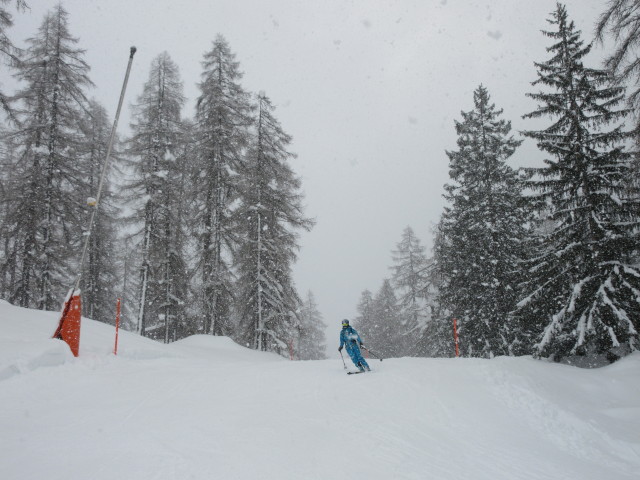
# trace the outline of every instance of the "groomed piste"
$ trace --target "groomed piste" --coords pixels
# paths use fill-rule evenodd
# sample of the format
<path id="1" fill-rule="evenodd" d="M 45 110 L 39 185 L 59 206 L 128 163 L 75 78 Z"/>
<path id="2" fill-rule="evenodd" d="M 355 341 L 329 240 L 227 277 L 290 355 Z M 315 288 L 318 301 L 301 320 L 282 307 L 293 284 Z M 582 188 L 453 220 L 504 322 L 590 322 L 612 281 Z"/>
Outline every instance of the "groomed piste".
<path id="1" fill-rule="evenodd" d="M 60 313 L 21 309 L 3 302 L 0 309 L 0 478 L 8 480 L 120 480 L 219 479 L 258 480 L 405 479 L 480 480 L 519 479 L 634 480 L 640 478 L 640 353 L 608 367 L 590 370 L 538 361 L 528 357 L 486 360 L 405 358 L 371 362 L 373 373 L 346 376 L 339 356 L 326 361 L 298 362 L 240 347 L 225 337 L 194 336 L 168 346 L 121 331 L 117 357 L 113 353 L 115 328 L 82 318 L 80 353 L 76 359 L 63 341 L 51 339 Z"/>

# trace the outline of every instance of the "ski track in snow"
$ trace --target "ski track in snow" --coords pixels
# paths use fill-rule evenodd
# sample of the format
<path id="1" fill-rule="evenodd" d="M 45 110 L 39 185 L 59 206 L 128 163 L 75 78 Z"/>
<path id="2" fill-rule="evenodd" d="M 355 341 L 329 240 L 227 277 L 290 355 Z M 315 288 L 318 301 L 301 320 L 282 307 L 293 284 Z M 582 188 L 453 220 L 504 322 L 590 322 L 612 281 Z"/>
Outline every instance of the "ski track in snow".
<path id="1" fill-rule="evenodd" d="M 340 358 L 313 362 L 291 362 L 278 356 L 244 349 L 225 338 L 196 336 L 167 346 L 122 331 L 118 357 L 113 356 L 113 327 L 83 319 L 79 359 L 72 356 L 64 343 L 50 339 L 58 314 L 20 309 L 0 303 L 0 478 L 8 480 L 204 479 L 271 480 L 388 479 L 524 480 L 565 479 L 569 480 L 640 479 L 640 353 L 604 369 L 585 370 L 523 358 L 471 359 L 401 359 L 371 360 L 372 373 L 346 375 Z"/>
<path id="2" fill-rule="evenodd" d="M 484 367 L 488 380 L 495 390 L 496 398 L 507 407 L 510 414 L 525 420 L 529 426 L 542 434 L 559 449 L 584 461 L 595 461 L 600 465 L 627 472 L 631 475 L 638 473 L 637 462 L 640 457 L 640 449 L 638 444 L 634 445 L 611 437 L 606 430 L 606 425 L 599 425 L 593 412 L 586 411 L 580 403 L 564 405 L 549 399 L 562 386 L 569 382 L 578 394 L 577 398 L 588 398 L 589 394 L 597 395 L 598 389 L 595 385 L 601 381 L 603 390 L 611 380 L 596 378 L 597 372 L 586 370 L 574 371 L 574 367 L 548 364 L 541 366 L 548 371 L 568 373 L 559 381 L 552 376 L 542 376 L 538 377 Z M 629 411 L 631 419 L 640 415 L 640 407 Z M 591 377 L 596 381 L 579 381 Z M 605 423 L 610 423 L 612 419 L 607 419 Z M 611 390 L 605 390 L 612 396 Z"/>

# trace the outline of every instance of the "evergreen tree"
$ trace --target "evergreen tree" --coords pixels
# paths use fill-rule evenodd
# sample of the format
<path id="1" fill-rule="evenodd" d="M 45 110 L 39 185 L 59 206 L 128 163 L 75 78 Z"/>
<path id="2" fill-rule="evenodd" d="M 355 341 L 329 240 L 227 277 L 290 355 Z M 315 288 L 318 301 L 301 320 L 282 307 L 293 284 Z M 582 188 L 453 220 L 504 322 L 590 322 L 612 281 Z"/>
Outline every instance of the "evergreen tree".
<path id="1" fill-rule="evenodd" d="M 196 161 L 197 165 L 192 181 L 192 201 L 195 206 L 194 227 L 199 239 L 196 256 L 199 260 L 196 268 L 201 275 L 200 298 L 202 303 L 203 333 L 221 335 L 232 333 L 233 327 L 229 322 L 231 306 L 233 302 L 233 275 L 231 269 L 231 259 L 237 237 L 232 205 L 238 198 L 238 181 L 246 167 L 244 158 L 248 142 L 249 130 L 253 122 L 250 99 L 239 83 L 242 76 L 238 63 L 227 42 L 221 35 L 214 41 L 212 50 L 204 55 L 202 81 L 199 86 L 201 92 L 197 102 L 195 122 Z"/>
<path id="2" fill-rule="evenodd" d="M 192 225 L 190 220 L 193 215 L 189 201 L 190 180 L 193 176 L 193 170 L 196 165 L 194 161 L 195 155 L 193 151 L 193 123 L 185 118 L 182 123 L 181 141 L 176 155 L 173 174 L 171 178 L 172 200 L 171 204 L 173 215 L 181 217 L 181 221 L 175 223 L 171 233 L 171 242 L 167 244 L 169 248 L 165 252 L 165 257 L 168 261 L 168 271 L 173 272 L 169 280 L 164 282 L 171 287 L 165 287 L 165 298 L 169 299 L 173 297 L 174 303 L 165 302 L 165 308 L 170 307 L 174 311 L 168 310 L 165 314 L 167 328 L 172 319 L 173 338 L 178 339 L 199 333 L 197 305 L 193 305 L 192 298 L 192 269 L 188 253 L 196 250 L 197 241 L 191 237 Z"/>
<path id="3" fill-rule="evenodd" d="M 300 182 L 288 164 L 293 155 L 287 150 L 292 138 L 283 131 L 273 112 L 274 108 L 268 98 L 261 94 L 259 100 L 256 133 L 248 152 L 244 175 L 240 184 L 240 205 L 236 214 L 239 225 L 239 244 L 235 257 L 238 274 L 237 288 L 239 292 L 237 300 L 242 341 L 259 350 L 285 352 L 293 331 L 299 326 L 298 312 L 300 305 L 300 300 L 294 286 L 291 271 L 298 247 L 296 229 L 310 229 L 312 222 L 304 217 L 301 203 Z"/>
<path id="4" fill-rule="evenodd" d="M 481 85 L 474 93 L 474 110 L 462 112 L 463 122 L 456 122 L 458 151 L 446 152 L 450 160 L 450 176 L 454 183 L 445 186 L 448 203 L 439 226 L 442 237 L 436 248 L 437 267 L 443 275 L 444 281 L 440 289 L 440 302 L 452 316 L 458 318 L 461 340 L 461 354 L 467 356 L 490 357 L 507 354 L 511 335 L 508 324 L 510 313 L 515 307 L 520 254 L 525 233 L 526 218 L 521 195 L 521 185 L 515 172 L 506 163 L 521 142 L 510 136 L 511 123 L 500 118 L 502 111 L 495 108 L 486 89 Z"/>
<path id="5" fill-rule="evenodd" d="M 357 315 L 353 323 L 354 327 L 356 327 L 361 336 L 368 338 L 371 331 L 374 330 L 375 321 L 373 308 L 374 304 L 373 295 L 370 290 L 366 289 L 361 293 L 361 297 L 357 307 Z"/>
<path id="6" fill-rule="evenodd" d="M 0 60 L 11 66 L 16 66 L 19 61 L 20 51 L 13 43 L 5 31 L 13 25 L 13 18 L 11 14 L 3 5 L 9 4 L 11 0 L 0 0 Z M 0 108 L 11 117 L 12 113 L 7 96 L 0 90 Z M 27 7 L 26 3 L 22 0 L 16 0 L 15 3 L 17 11 Z"/>
<path id="7" fill-rule="evenodd" d="M 396 357 L 402 355 L 405 347 L 401 329 L 402 319 L 402 314 L 394 291 L 390 279 L 385 279 L 380 289 L 373 299 L 371 315 L 373 320 L 365 330 L 366 336 L 363 340 L 369 345 L 375 346 L 375 350 L 379 352 L 383 357 Z"/>
<path id="8" fill-rule="evenodd" d="M 613 37 L 615 49 L 605 60 L 605 68 L 611 72 L 619 85 L 633 85 L 634 89 L 629 97 L 629 104 L 635 112 L 636 126 L 634 133 L 634 141 L 636 151 L 640 150 L 640 126 L 637 121 L 640 110 L 640 58 L 637 53 L 640 42 L 640 0 L 609 0 L 607 9 L 600 17 L 596 29 L 596 38 L 603 43 L 607 32 Z M 640 187 L 640 157 L 635 153 L 634 158 L 634 163 L 633 179 L 634 187 Z"/>
<path id="9" fill-rule="evenodd" d="M 90 208 L 99 208 L 99 212 L 95 216 L 81 283 L 83 315 L 105 323 L 114 323 L 116 293 L 113 287 L 118 279 L 117 263 L 115 259 L 116 243 L 116 235 L 115 231 L 117 212 L 115 207 L 110 183 L 107 178 L 104 184 L 99 205 L 95 207 L 89 206 L 83 219 L 84 225 L 88 225 L 91 214 Z M 91 101 L 82 126 L 84 141 L 79 147 L 78 154 L 88 181 L 85 191 L 85 197 L 90 200 L 97 192 L 108 146 L 111 128 L 105 109 L 95 101 Z"/>
<path id="10" fill-rule="evenodd" d="M 176 326 L 183 321 L 187 279 L 186 264 L 183 251 L 184 239 L 184 216 L 182 211 L 184 171 L 180 158 L 183 129 L 181 119 L 181 111 L 184 101 L 178 68 L 165 51 L 153 60 L 148 79 L 134 109 L 133 135 L 129 142 L 129 151 L 135 171 L 135 179 L 128 188 L 130 199 L 140 205 L 132 220 L 141 227 L 137 235 L 140 243 L 141 257 L 139 268 L 139 289 L 137 315 L 137 329 L 140 334 L 168 342 L 177 338 Z"/>
<path id="11" fill-rule="evenodd" d="M 546 86 L 548 91 L 529 94 L 540 106 L 525 118 L 551 117 L 554 123 L 545 130 L 525 132 L 527 136 L 535 139 L 540 149 L 550 155 L 545 168 L 530 169 L 529 187 L 534 190 L 540 217 L 550 225 L 548 232 L 541 232 L 535 256 L 531 259 L 519 315 L 538 339 L 536 354 L 552 356 L 557 359 L 571 355 L 606 354 L 611 361 L 618 355 L 636 349 L 640 317 L 640 272 L 629 262 L 639 246 L 638 195 L 628 196 L 629 156 L 622 144 L 628 135 L 618 123 L 628 112 L 618 107 L 624 99 L 622 88 L 609 86 L 609 72 L 585 67 L 582 61 L 592 47 L 584 45 L 564 6 L 558 4 L 549 21 L 554 30 L 543 32 L 554 42 L 549 49 L 551 59 L 537 64 L 538 78 L 534 84 Z"/>
<path id="12" fill-rule="evenodd" d="M 640 106 L 640 90 L 638 81 L 640 73 L 640 58 L 637 54 L 637 50 L 640 45 L 640 0 L 609 0 L 606 11 L 601 14 L 596 27 L 596 38 L 602 42 L 607 32 L 611 34 L 615 43 L 615 49 L 607 58 L 605 62 L 606 69 L 614 74 L 621 83 L 628 83 L 636 86 L 630 97 L 631 103 L 637 107 Z"/>
<path id="13" fill-rule="evenodd" d="M 429 263 L 424 248 L 410 226 L 406 227 L 396 250 L 392 252 L 394 263 L 392 267 L 393 272 L 392 283 L 396 291 L 400 293 L 399 304 L 402 310 L 402 317 L 405 322 L 402 329 L 402 334 L 406 336 L 406 350 L 404 354 L 414 353 L 414 348 L 429 320 L 430 314 L 427 302 L 430 284 L 429 279 Z"/>
<path id="14" fill-rule="evenodd" d="M 326 330 L 327 326 L 324 322 L 313 294 L 310 290 L 303 302 L 301 314 L 301 324 L 299 341 L 298 346 L 299 360 L 320 360 L 326 358 Z"/>
<path id="15" fill-rule="evenodd" d="M 430 269 L 429 281 L 430 285 L 428 300 L 431 313 L 431 320 L 427 324 L 416 346 L 416 352 L 419 356 L 434 357 L 450 357 L 454 356 L 455 350 L 453 331 L 453 317 L 450 311 L 440 301 L 440 290 L 448 277 L 444 269 L 440 268 L 438 264 L 438 257 L 436 256 L 431 260 L 432 265 Z M 443 247 L 443 242 L 448 241 L 438 227 L 442 224 L 442 215 L 441 220 L 435 230 L 434 251 L 441 251 Z"/>
<path id="16" fill-rule="evenodd" d="M 57 309 L 66 289 L 74 276 L 76 248 L 81 238 L 82 209 L 85 203 L 81 196 L 85 191 L 84 175 L 76 156 L 83 138 L 81 124 L 87 104 L 84 89 L 92 85 L 88 75 L 89 67 L 83 59 L 84 51 L 74 47 L 78 40 L 68 32 L 68 13 L 59 5 L 45 16 L 36 36 L 28 40 L 29 45 L 24 59 L 19 65 L 17 77 L 27 85 L 16 94 L 16 113 L 20 124 L 12 133 L 18 146 L 11 167 L 12 182 L 7 184 L 5 230 L 0 233 L 5 250 L 3 264 L 11 273 L 9 300 L 21 306 L 45 309 Z"/>
<path id="17" fill-rule="evenodd" d="M 0 145 L 0 162 L 7 167 L 0 170 L 0 238 L 2 242 L 0 246 L 0 298 L 10 299 L 15 288 L 18 275 L 18 266 L 17 257 L 20 249 L 15 246 L 20 243 L 20 239 L 10 234 L 17 219 L 11 213 L 17 204 L 15 196 L 17 186 L 21 184 L 20 176 L 14 167 L 18 158 L 19 146 L 15 138 L 10 135 L 0 125 L 2 137 Z"/>
<path id="18" fill-rule="evenodd" d="M 135 236 L 125 234 L 118 242 L 120 248 L 117 253 L 118 270 L 120 274 L 120 281 L 118 284 L 119 297 L 121 300 L 121 313 L 120 324 L 123 329 L 129 331 L 137 331 L 137 305 L 136 300 L 138 292 L 136 288 L 138 281 L 138 273 L 136 266 L 140 264 L 140 259 L 138 246 L 138 242 Z"/>

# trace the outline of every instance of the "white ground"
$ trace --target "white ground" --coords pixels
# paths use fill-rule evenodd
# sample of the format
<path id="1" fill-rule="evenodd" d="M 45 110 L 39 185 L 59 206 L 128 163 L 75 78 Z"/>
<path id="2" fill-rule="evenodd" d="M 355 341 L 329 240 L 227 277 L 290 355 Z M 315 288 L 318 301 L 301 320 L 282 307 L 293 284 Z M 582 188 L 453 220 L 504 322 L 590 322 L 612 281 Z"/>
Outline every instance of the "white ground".
<path id="1" fill-rule="evenodd" d="M 65 343 L 49 338 L 55 329 L 59 314 L 21 309 L 0 302 L 0 480 L 124 480 L 207 479 L 322 480 L 345 479 L 382 480 L 406 479 L 487 480 L 554 479 L 599 480 L 640 479 L 640 353 L 606 368 L 585 370 L 523 358 L 500 358 L 489 361 L 465 359 L 391 359 L 371 362 L 374 373 L 346 376 L 340 358 L 315 362 L 294 362 L 234 345 L 229 339 L 198 336 L 167 346 L 121 331 L 118 357 L 113 355 L 113 328 L 83 318 L 79 358 L 73 358 Z"/>

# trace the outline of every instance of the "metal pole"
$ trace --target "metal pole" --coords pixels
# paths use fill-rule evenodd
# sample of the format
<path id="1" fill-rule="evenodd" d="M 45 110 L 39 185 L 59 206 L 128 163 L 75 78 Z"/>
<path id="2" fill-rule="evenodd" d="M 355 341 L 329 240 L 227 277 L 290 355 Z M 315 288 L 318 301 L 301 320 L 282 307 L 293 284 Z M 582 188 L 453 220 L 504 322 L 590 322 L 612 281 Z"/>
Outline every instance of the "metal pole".
<path id="1" fill-rule="evenodd" d="M 115 117 L 110 136 L 105 160 L 103 165 L 94 208 L 91 214 L 88 227 L 85 233 L 85 241 L 82 255 L 80 263 L 78 276 L 74 287 L 74 291 L 79 289 L 83 267 L 87 252 L 96 213 L 98 209 L 104 183 L 112 149 L 121 110 L 128 81 L 134 55 L 137 49 L 134 45 L 130 49 L 130 54 L 125 77 L 122 88 Z"/>

